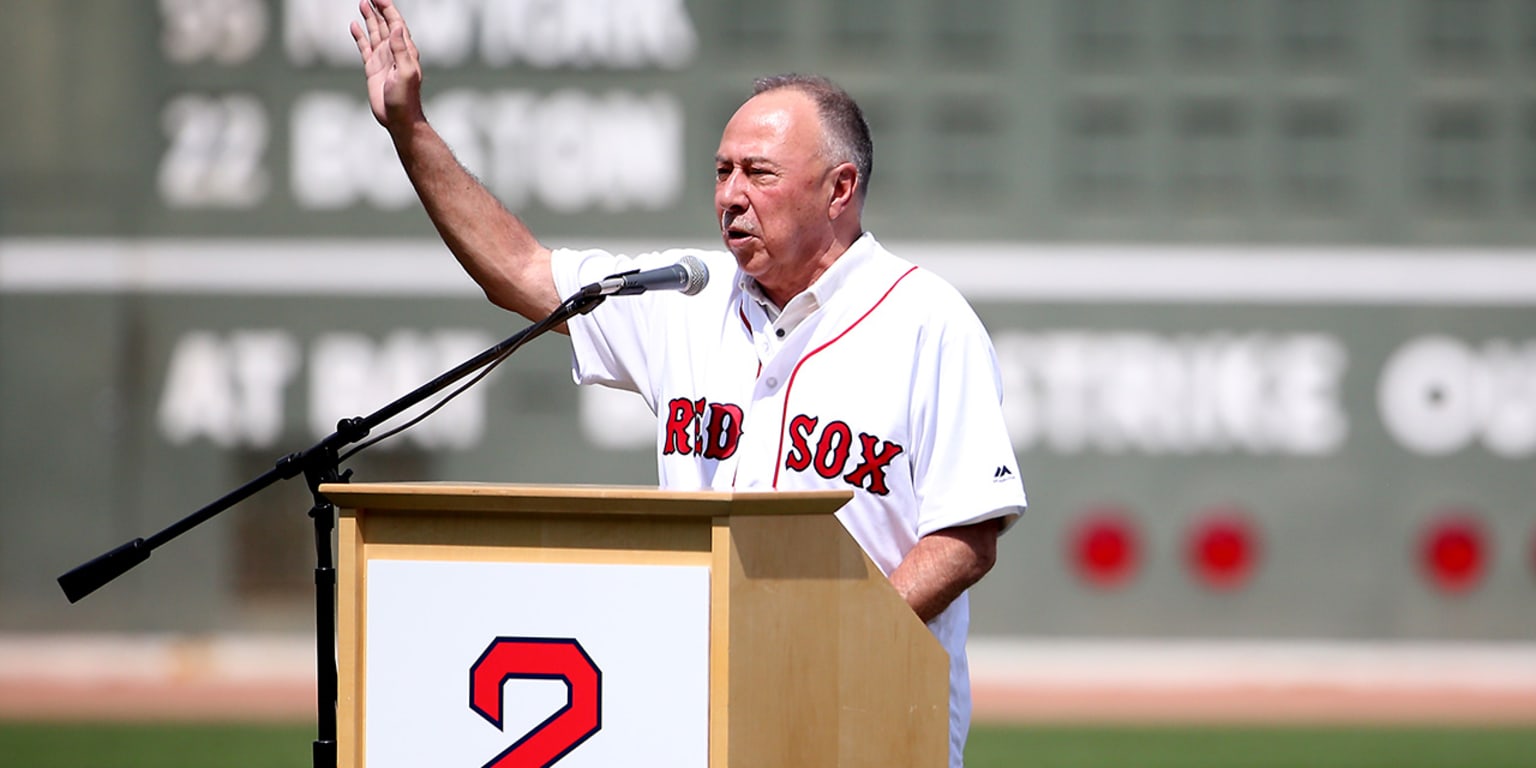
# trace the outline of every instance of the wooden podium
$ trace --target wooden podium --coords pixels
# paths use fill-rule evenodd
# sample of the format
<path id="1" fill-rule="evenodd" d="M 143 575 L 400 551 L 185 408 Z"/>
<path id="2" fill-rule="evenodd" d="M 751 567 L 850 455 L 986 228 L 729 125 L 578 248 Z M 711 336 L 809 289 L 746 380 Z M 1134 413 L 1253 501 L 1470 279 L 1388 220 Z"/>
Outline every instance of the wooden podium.
<path id="1" fill-rule="evenodd" d="M 946 653 L 833 516 L 850 492 L 678 492 L 632 487 L 414 483 L 326 484 L 320 490 L 341 508 L 338 531 L 338 741 L 340 766 L 420 764 L 479 766 L 620 764 L 601 750 L 625 756 L 622 764 L 732 768 L 945 766 L 948 752 L 948 662 Z M 560 678 L 565 684 L 546 711 L 565 705 L 509 748 L 525 728 L 500 722 L 502 707 L 521 697 L 500 689 L 509 678 Z M 593 672 L 555 673 L 512 654 L 514 647 L 571 651 L 553 669 L 591 668 Z M 494 651 L 503 651 L 498 669 L 476 686 Z M 531 752 L 539 739 L 556 741 L 543 758 Z M 626 660 L 631 647 L 652 643 L 640 661 Z M 679 750 L 688 757 L 652 757 L 651 749 Z M 582 717 L 591 728 L 578 740 Z"/>

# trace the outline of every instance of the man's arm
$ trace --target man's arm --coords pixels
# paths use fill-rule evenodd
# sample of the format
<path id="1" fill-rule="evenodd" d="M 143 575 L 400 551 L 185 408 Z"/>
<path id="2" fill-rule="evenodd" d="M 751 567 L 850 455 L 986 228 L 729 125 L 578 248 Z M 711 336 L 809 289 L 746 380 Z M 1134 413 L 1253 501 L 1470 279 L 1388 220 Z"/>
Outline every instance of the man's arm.
<path id="1" fill-rule="evenodd" d="M 458 162 L 444 141 L 425 119 L 420 96 L 422 77 L 419 55 L 403 18 L 391 0 L 361 0 L 359 8 L 365 24 L 352 23 L 351 31 L 363 61 L 370 104 L 376 118 L 388 130 L 407 175 L 443 241 L 492 302 L 534 320 L 541 319 L 561 303 L 550 270 L 550 250 L 541 245 L 520 219 L 506 210 L 494 196 Z"/>
<path id="2" fill-rule="evenodd" d="M 962 593 L 989 572 L 996 560 L 997 542 L 1007 518 L 994 518 L 970 525 L 947 528 L 922 536 L 889 577 L 892 584 L 925 624 L 936 617 Z"/>

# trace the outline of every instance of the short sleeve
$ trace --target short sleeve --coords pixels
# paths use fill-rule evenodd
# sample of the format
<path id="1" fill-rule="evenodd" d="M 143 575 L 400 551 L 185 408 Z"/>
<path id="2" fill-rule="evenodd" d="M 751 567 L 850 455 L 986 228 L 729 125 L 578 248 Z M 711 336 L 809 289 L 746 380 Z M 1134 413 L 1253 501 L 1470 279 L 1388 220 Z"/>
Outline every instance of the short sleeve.
<path id="1" fill-rule="evenodd" d="M 654 393 L 649 355 L 657 347 L 654 342 L 656 314 L 651 308 L 655 297 L 649 293 L 604 302 L 589 313 L 572 318 L 568 323 L 573 355 L 573 378 L 579 384 L 600 384 L 641 394 L 654 409 Z M 612 254 L 602 250 L 559 249 L 552 253 L 551 266 L 557 290 L 562 297 L 570 297 L 584 286 L 621 272 L 655 268 L 671 263 L 666 253 L 652 253 L 634 257 Z"/>
<path id="2" fill-rule="evenodd" d="M 956 293 L 946 301 L 939 301 L 933 318 L 923 326 L 918 363 L 914 375 L 910 417 L 916 439 L 913 460 L 914 486 L 918 499 L 918 537 L 951 527 L 1022 514 L 1027 502 L 1017 462 L 1001 410 L 1001 378 L 993 347 L 979 319 Z"/>

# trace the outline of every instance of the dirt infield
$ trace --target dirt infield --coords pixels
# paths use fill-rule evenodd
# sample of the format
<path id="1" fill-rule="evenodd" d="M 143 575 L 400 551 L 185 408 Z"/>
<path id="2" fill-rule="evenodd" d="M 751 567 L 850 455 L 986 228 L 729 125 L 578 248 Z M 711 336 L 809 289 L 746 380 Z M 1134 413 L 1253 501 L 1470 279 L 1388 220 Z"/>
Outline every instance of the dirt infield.
<path id="1" fill-rule="evenodd" d="M 118 683 L 86 684 L 74 682 L 46 682 L 33 680 L 0 682 L 0 719 L 38 721 L 260 721 L 281 722 L 314 720 L 317 709 L 315 685 L 311 684 L 284 684 L 187 682 L 179 683 Z"/>
<path id="2" fill-rule="evenodd" d="M 977 684 L 972 694 L 976 722 L 1006 723 L 1255 724 L 1362 725 L 1489 725 L 1536 724 L 1536 695 L 1512 693 L 1473 693 L 1465 691 L 1434 691 L 1234 688 L 1228 689 L 1015 689 Z"/>
<path id="3" fill-rule="evenodd" d="M 1536 724 L 1536 646 L 1511 644 L 1363 643 L 1237 641 L 1213 642 L 1189 641 L 1127 642 L 1095 640 L 1017 641 L 981 639 L 971 644 L 974 713 L 978 721 L 1063 723 L 1508 724 Z"/>
<path id="4" fill-rule="evenodd" d="M 1362 693 L 1321 690 L 1268 691 L 1246 690 L 1134 690 L 1014 689 L 978 684 L 974 692 L 975 719 L 979 723 L 1016 723 L 1423 724 L 1467 725 L 1536 723 L 1536 696 L 1435 691 Z M 241 683 L 92 684 L 12 681 L 0 684 L 0 720 L 81 720 L 302 721 L 314 718 L 316 706 L 314 685 Z"/>
<path id="5" fill-rule="evenodd" d="M 1268 723 L 1347 723 L 1354 725 L 1529 725 L 1536 722 L 1536 696 L 1521 694 L 1469 694 L 1462 691 L 1344 693 L 1340 691 L 1166 690 L 1025 690 L 977 685 L 973 694 L 977 723 Z M 9 684 L 0 684 L 0 720 L 240 720 L 244 722 L 303 722 L 316 716 L 314 685 L 186 682 L 179 684 Z"/>
<path id="6" fill-rule="evenodd" d="M 977 723 L 1445 724 L 1536 724 L 1536 647 L 1365 647 L 1246 645 L 1180 646 L 1077 643 L 980 643 L 972 646 L 974 715 Z M 315 717 L 314 650 L 303 637 L 0 637 L 0 720 L 105 720 L 308 721 Z"/>
<path id="7" fill-rule="evenodd" d="M 1015 689 L 977 684 L 974 693 L 975 720 L 979 723 L 1133 723 L 1446 725 L 1536 724 L 1536 696 L 1433 691 L 1364 693 L 1323 690 L 1263 691 L 1253 690 Z M 94 684 L 8 681 L 0 684 L 0 720 L 170 721 L 305 721 L 314 719 L 316 706 L 314 685 L 204 682 Z"/>
<path id="8" fill-rule="evenodd" d="M 140 636 L 116 635 L 58 636 L 0 635 L 0 718 L 38 720 L 262 720 L 275 721 L 313 719 L 316 711 L 315 654 L 312 640 L 294 636 Z"/>

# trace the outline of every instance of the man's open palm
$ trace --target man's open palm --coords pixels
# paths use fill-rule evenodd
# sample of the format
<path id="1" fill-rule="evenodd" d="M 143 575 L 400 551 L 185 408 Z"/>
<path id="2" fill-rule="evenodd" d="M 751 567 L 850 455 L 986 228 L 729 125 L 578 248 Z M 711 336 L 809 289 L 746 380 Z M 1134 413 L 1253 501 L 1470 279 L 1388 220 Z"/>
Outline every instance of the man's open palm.
<path id="1" fill-rule="evenodd" d="M 351 31 L 363 61 L 370 106 L 376 119 L 387 128 L 404 124 L 421 116 L 420 89 L 422 77 L 418 53 L 402 16 L 390 0 L 362 0 L 359 7 L 364 23 L 352 22 Z"/>

